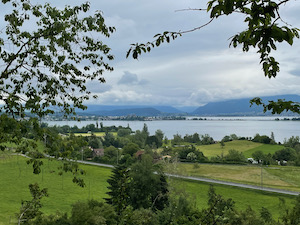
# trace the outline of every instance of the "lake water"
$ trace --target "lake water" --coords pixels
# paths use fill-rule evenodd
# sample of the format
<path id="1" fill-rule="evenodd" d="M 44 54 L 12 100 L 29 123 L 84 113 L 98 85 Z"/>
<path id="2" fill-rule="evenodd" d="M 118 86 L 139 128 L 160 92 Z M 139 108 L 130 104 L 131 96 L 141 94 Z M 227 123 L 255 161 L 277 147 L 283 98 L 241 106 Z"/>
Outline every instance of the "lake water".
<path id="1" fill-rule="evenodd" d="M 258 133 L 261 135 L 266 135 L 270 136 L 272 131 L 274 134 L 276 142 L 283 142 L 285 138 L 287 139 L 293 136 L 300 136 L 300 121 L 284 120 L 276 121 L 274 117 L 205 117 L 207 120 L 191 120 L 191 117 L 187 120 L 167 120 L 145 121 L 122 121 L 110 120 L 98 121 L 98 123 L 102 122 L 104 126 L 125 126 L 129 125 L 132 130 L 142 130 L 144 123 L 147 124 L 150 134 L 154 134 L 156 130 L 161 129 L 169 139 L 174 137 L 172 136 L 177 133 L 183 136 L 187 134 L 192 134 L 196 132 L 201 135 L 208 134 L 216 140 L 221 140 L 226 135 L 235 134 L 241 137 L 253 137 Z M 75 121 L 45 121 L 51 126 L 56 125 L 60 126 L 65 125 L 73 126 L 76 125 L 79 127 L 85 126 L 89 124 L 96 124 L 97 121 L 83 121 L 79 122 Z M 284 119 L 279 117 L 277 118 Z"/>

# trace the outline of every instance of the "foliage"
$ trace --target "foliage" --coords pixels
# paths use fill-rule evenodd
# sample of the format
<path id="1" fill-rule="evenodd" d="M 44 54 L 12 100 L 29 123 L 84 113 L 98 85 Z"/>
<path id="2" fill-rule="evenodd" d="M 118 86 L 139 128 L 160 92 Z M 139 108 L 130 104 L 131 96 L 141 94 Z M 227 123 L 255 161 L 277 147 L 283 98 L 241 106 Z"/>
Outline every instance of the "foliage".
<path id="1" fill-rule="evenodd" d="M 273 140 L 271 138 L 266 135 L 262 135 L 256 134 L 254 138 L 253 137 L 252 141 L 255 142 L 261 143 L 268 144 Z"/>
<path id="2" fill-rule="evenodd" d="M 229 162 L 233 162 L 244 163 L 246 162 L 246 159 L 242 152 L 237 151 L 237 150 L 232 149 L 230 150 L 229 151 L 227 155 L 225 155 L 224 160 Z"/>
<path id="3" fill-rule="evenodd" d="M 124 155 L 128 154 L 132 156 L 140 149 L 138 145 L 134 143 L 130 143 L 126 144 L 123 148 L 123 153 Z"/>
<path id="4" fill-rule="evenodd" d="M 25 224 L 36 217 L 37 216 L 41 214 L 40 208 L 42 207 L 41 200 L 45 195 L 47 198 L 48 194 L 47 189 L 40 189 L 39 185 L 36 182 L 35 184 L 31 184 L 30 183 L 29 188 L 32 198 L 32 200 L 28 201 L 22 201 L 22 205 L 20 211 L 20 212 L 18 215 L 18 225 L 23 224 Z"/>
<path id="5" fill-rule="evenodd" d="M 208 199 L 209 197 L 208 204 L 208 208 L 203 210 L 202 213 L 203 216 L 202 221 L 204 224 L 227 224 L 231 216 L 234 212 L 234 201 L 232 201 L 232 199 L 225 200 L 221 195 L 216 195 L 215 190 L 211 184 L 208 194 Z M 234 221 L 230 221 L 233 222 L 234 225 Z"/>
<path id="6" fill-rule="evenodd" d="M 147 155 L 143 155 L 142 160 L 136 163 L 131 166 L 130 175 L 132 179 L 129 185 L 130 193 L 130 204 L 134 209 L 143 208 L 152 208 L 153 210 L 159 208 L 159 209 L 163 208 L 165 204 L 167 204 L 168 199 L 166 196 L 168 191 L 167 188 L 167 183 L 165 178 L 160 176 L 165 176 L 154 166 L 152 161 L 152 157 Z M 158 172 L 158 175 L 153 172 Z"/>
<path id="7" fill-rule="evenodd" d="M 203 135 L 201 135 L 200 142 L 202 145 L 208 145 L 216 143 L 215 142 L 211 136 L 207 134 Z"/>
<path id="8" fill-rule="evenodd" d="M 181 136 L 182 135 L 176 134 L 174 136 L 173 134 L 173 139 L 171 141 L 172 145 L 177 145 L 181 143 L 182 141 L 183 143 L 183 140 Z"/>
<path id="9" fill-rule="evenodd" d="M 118 165 L 112 170 L 112 174 L 110 178 L 107 181 L 108 185 L 109 183 L 108 189 L 111 190 L 107 193 L 110 197 L 105 199 L 107 203 L 112 205 L 114 207 L 117 214 L 120 215 L 123 210 L 129 205 L 129 181 L 130 183 L 129 171 L 127 167 L 122 165 Z"/>
<path id="10" fill-rule="evenodd" d="M 283 216 L 282 219 L 285 225 L 295 225 L 300 224 L 300 216 L 299 218 L 300 212 L 300 195 L 298 195 L 294 206 L 291 210 L 287 209 L 286 208 Z"/>
<path id="11" fill-rule="evenodd" d="M 230 134 L 232 135 L 227 135 L 223 137 L 221 141 L 226 142 L 233 141 L 234 140 L 238 140 L 239 139 L 237 135 L 235 134 Z"/>
<path id="12" fill-rule="evenodd" d="M 99 202 L 95 200 L 89 200 L 87 203 L 83 202 L 78 202 L 72 205 L 72 212 L 70 220 L 71 220 L 71 224 L 96 225 L 107 224 L 114 225 L 112 224 L 117 224 L 117 216 L 113 208 L 109 205 L 102 202 Z"/>
<path id="13" fill-rule="evenodd" d="M 257 54 L 260 54 L 260 62 L 262 65 L 265 76 L 270 78 L 275 77 L 279 71 L 279 63 L 270 55 L 272 51 L 277 49 L 276 44 L 283 42 L 285 42 L 292 45 L 294 38 L 299 38 L 299 29 L 295 28 L 290 28 L 288 24 L 281 19 L 279 11 L 280 7 L 290 0 L 276 2 L 269 0 L 244 0 L 240 1 L 236 0 L 226 0 L 222 1 L 212 0 L 208 2 L 206 9 L 196 9 L 206 11 L 210 14 L 211 21 L 206 24 L 188 31 L 170 32 L 167 31 L 162 34 L 154 35 L 155 41 L 144 44 L 132 44 L 132 46 L 127 53 L 127 57 L 131 54 L 136 60 L 142 52 L 150 52 L 152 48 L 160 46 L 161 43 L 165 42 L 169 43 L 173 38 L 173 40 L 185 33 L 194 31 L 200 29 L 221 16 L 236 13 L 244 14 L 245 18 L 244 21 L 247 25 L 247 29 L 235 35 L 231 39 L 231 44 L 234 48 L 241 44 L 243 51 L 248 52 L 251 47 L 258 48 Z"/>
<path id="14" fill-rule="evenodd" d="M 125 166 L 118 166 L 113 169 L 113 174 L 109 180 L 108 180 L 110 192 L 108 192 L 109 198 L 106 199 L 107 203 L 111 204 L 115 207 L 117 214 L 122 214 L 126 207 L 130 205 L 134 209 L 145 208 L 145 209 L 149 208 L 153 210 L 159 210 L 163 209 L 168 202 L 168 187 L 166 179 L 164 175 L 157 166 L 153 164 L 152 159 L 149 155 L 143 155 L 141 160 L 132 165 L 130 169 Z"/>
<path id="15" fill-rule="evenodd" d="M 287 140 L 284 141 L 284 144 L 286 147 L 297 148 L 297 145 L 299 148 L 300 144 L 300 140 L 299 136 L 293 136 L 291 137 Z"/>
<path id="16" fill-rule="evenodd" d="M 194 143 L 199 143 L 200 141 L 200 137 L 198 133 L 193 133 L 195 134 L 191 135 L 186 134 L 183 139 L 185 141 L 183 142 Z"/>
<path id="17" fill-rule="evenodd" d="M 2 4 L 10 4 L 13 9 L 11 12 L 5 15 L 6 26 L 5 33 L 2 33 L 0 39 L 0 61 L 5 65 L 0 72 L 0 89 L 1 95 L 0 99 L 5 103 L 4 108 L 7 113 L 24 117 L 26 109 L 40 117 L 50 113 L 54 113 L 55 108 L 49 108 L 52 106 L 61 108 L 65 114 L 75 114 L 74 108 L 86 109 L 82 102 L 90 98 L 90 93 L 86 88 L 86 83 L 90 80 L 98 80 L 100 83 L 105 81 L 102 75 L 105 70 L 110 71 L 114 69 L 106 62 L 115 58 L 110 53 L 110 48 L 99 39 L 95 38 L 101 35 L 108 37 L 115 31 L 114 27 L 106 26 L 101 12 L 97 12 L 93 15 L 89 14 L 90 4 L 86 3 L 73 7 L 67 6 L 61 9 L 51 6 L 48 2 L 43 5 L 37 4 L 33 4 L 28 0 L 21 1 L 7 0 L 2 0 Z M 79 64 L 84 62 L 85 66 L 79 69 Z M 97 35 L 90 35 L 96 33 L 97 31 Z"/>
<path id="18" fill-rule="evenodd" d="M 248 52 L 251 48 L 258 49 L 257 52 L 260 56 L 260 62 L 265 76 L 269 78 L 276 77 L 280 70 L 279 63 L 272 55 L 272 51 L 277 51 L 277 44 L 284 42 L 292 46 L 295 38 L 299 38 L 299 29 L 291 26 L 287 22 L 283 21 L 280 15 L 280 9 L 291 0 L 274 1 L 270 0 L 209 0 L 206 9 L 188 9 L 193 10 L 206 11 L 210 16 L 210 21 L 198 27 L 189 30 L 176 32 L 172 31 L 166 31 L 160 34 L 155 34 L 153 42 L 131 44 L 131 47 L 126 54 L 128 58 L 131 54 L 134 59 L 138 59 L 139 55 L 143 53 L 150 52 L 152 48 L 160 46 L 164 42 L 168 43 L 186 33 L 198 30 L 210 24 L 212 21 L 217 19 L 222 16 L 228 16 L 235 13 L 243 14 L 245 19 L 246 29 L 231 37 L 230 46 L 237 47 L 241 44 L 243 52 Z M 251 105 L 255 104 L 263 106 L 265 112 L 271 109 L 273 114 L 279 114 L 284 111 L 291 111 L 296 113 L 300 113 L 300 104 L 282 99 L 275 101 L 270 101 L 267 103 L 263 103 L 261 98 L 256 97 L 250 101 Z"/>
<path id="19" fill-rule="evenodd" d="M 280 161 L 292 161 L 296 159 L 296 154 L 295 150 L 294 150 L 290 148 L 285 148 L 281 150 L 275 152 L 273 156 L 274 159 Z"/>
<path id="20" fill-rule="evenodd" d="M 90 135 L 92 136 L 87 136 L 85 139 L 87 140 L 88 144 L 91 148 L 95 149 L 103 147 L 102 143 L 100 138 L 94 135 Z"/>
<path id="21" fill-rule="evenodd" d="M 118 129 L 117 135 L 120 137 L 124 137 L 130 135 L 131 133 L 131 129 L 129 128 L 121 128 L 123 129 Z"/>
<path id="22" fill-rule="evenodd" d="M 176 151 L 178 154 L 178 158 L 182 161 L 192 161 L 203 162 L 207 162 L 208 160 L 201 151 L 197 150 L 194 145 L 189 146 L 181 147 L 180 147 L 176 149 Z"/>
<path id="23" fill-rule="evenodd" d="M 289 111 L 300 114 L 300 103 L 291 101 L 288 101 L 284 99 L 279 99 L 276 101 L 268 101 L 268 103 L 264 103 L 261 98 L 257 97 L 250 100 L 250 102 L 251 106 L 255 104 L 258 105 L 262 105 L 263 107 L 263 112 L 266 112 L 270 110 L 272 114 L 280 114 L 285 111 L 287 112 Z"/>

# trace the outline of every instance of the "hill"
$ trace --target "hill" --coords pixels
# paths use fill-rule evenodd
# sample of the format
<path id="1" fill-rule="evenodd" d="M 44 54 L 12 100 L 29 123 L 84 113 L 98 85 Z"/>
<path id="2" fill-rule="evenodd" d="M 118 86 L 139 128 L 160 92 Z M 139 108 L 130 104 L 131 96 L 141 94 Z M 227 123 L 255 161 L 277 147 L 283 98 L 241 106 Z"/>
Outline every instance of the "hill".
<path id="1" fill-rule="evenodd" d="M 146 116 L 150 117 L 153 116 L 186 115 L 195 116 L 193 115 L 200 116 L 261 116 L 270 115 L 270 112 L 264 113 L 262 106 L 258 106 L 254 105 L 251 108 L 249 101 L 253 98 L 245 98 L 241 99 L 236 99 L 224 101 L 207 103 L 206 105 L 195 108 L 195 106 L 185 106 L 177 107 L 161 105 L 86 105 L 88 106 L 87 110 L 75 110 L 80 115 L 85 115 L 108 116 L 129 116 L 127 115 Z M 262 101 L 266 102 L 269 100 L 285 99 L 297 102 L 300 102 L 300 95 L 279 95 L 275 96 L 262 97 Z M 283 116 L 294 115 L 290 113 L 282 113 Z"/>
<path id="2" fill-rule="evenodd" d="M 210 116 L 208 115 L 217 116 L 253 116 L 268 115 L 272 114 L 270 112 L 264 113 L 263 112 L 263 107 L 261 106 L 253 105 L 251 108 L 249 101 L 253 98 L 245 98 L 243 99 L 237 99 L 225 101 L 209 103 L 196 109 L 196 110 L 191 113 L 193 115 Z M 266 102 L 270 100 L 284 99 L 293 101 L 298 102 L 300 102 L 300 96 L 296 95 L 280 95 L 276 96 L 262 97 L 263 102 Z"/>
<path id="3" fill-rule="evenodd" d="M 185 114 L 184 112 L 175 108 L 171 106 L 158 106 L 130 105 L 88 105 L 88 109 L 83 111 L 84 110 L 77 110 L 77 113 L 83 115 L 87 115 L 108 116 L 125 116 L 129 115 L 144 116 L 159 116 L 164 115 Z"/>

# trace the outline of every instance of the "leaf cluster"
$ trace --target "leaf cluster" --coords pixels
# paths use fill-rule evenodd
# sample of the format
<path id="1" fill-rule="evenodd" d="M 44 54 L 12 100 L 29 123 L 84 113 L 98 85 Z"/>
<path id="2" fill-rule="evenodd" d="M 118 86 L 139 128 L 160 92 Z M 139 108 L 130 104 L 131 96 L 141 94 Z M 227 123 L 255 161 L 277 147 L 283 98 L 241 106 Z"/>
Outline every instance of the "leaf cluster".
<path id="1" fill-rule="evenodd" d="M 264 103 L 261 98 L 257 97 L 250 100 L 250 102 L 251 106 L 255 104 L 257 105 L 261 105 L 263 106 L 263 110 L 264 112 L 271 111 L 272 114 L 280 114 L 285 111 L 287 112 L 289 111 L 295 113 L 300 113 L 300 103 L 291 101 L 288 101 L 284 99 L 279 99 L 276 101 L 268 101 L 268 103 Z"/>
<path id="2" fill-rule="evenodd" d="M 86 3 L 73 7 L 67 6 L 63 9 L 56 8 L 47 3 L 43 5 L 38 4 L 34 5 L 28 0 L 16 1 L 2 0 L 2 4 L 11 4 L 12 11 L 5 15 L 6 28 L 0 37 L 0 63 L 4 65 L 0 71 L 0 99 L 5 103 L 4 110 L 12 115 L 20 115 L 24 117 L 25 109 L 41 117 L 60 109 L 67 115 L 74 114 L 74 108 L 86 109 L 82 102 L 90 98 L 91 92 L 87 90 L 86 83 L 91 80 L 96 80 L 101 83 L 106 81 L 102 76 L 104 71 L 112 71 L 113 69 L 107 62 L 114 59 L 110 48 L 99 39 L 92 36 L 100 34 L 106 38 L 114 32 L 115 28 L 106 26 L 101 12 L 97 12 L 93 15 L 89 14 L 90 4 Z"/>
<path id="3" fill-rule="evenodd" d="M 143 53 L 150 52 L 152 48 L 160 46 L 160 44 L 166 41 L 167 43 L 186 33 L 195 31 L 202 28 L 221 16 L 237 13 L 243 14 L 245 17 L 244 21 L 247 25 L 247 29 L 233 36 L 230 43 L 235 49 L 238 45 L 242 45 L 242 50 L 247 53 L 251 48 L 258 48 L 257 54 L 260 54 L 260 61 L 265 76 L 271 78 L 276 76 L 280 70 L 279 63 L 271 54 L 272 50 L 277 50 L 277 43 L 285 42 L 292 45 L 295 38 L 299 38 L 299 28 L 292 27 L 282 20 L 279 10 L 282 5 L 283 5 L 290 0 L 277 1 L 269 0 L 212 0 L 208 2 L 206 9 L 194 9 L 192 10 L 207 11 L 209 14 L 211 20 L 207 23 L 193 29 L 184 31 L 172 32 L 166 31 L 161 34 L 154 35 L 154 41 L 143 44 L 136 43 L 131 45 L 131 47 L 127 53 L 127 58 L 131 54 L 134 59 L 138 59 L 138 56 Z"/>

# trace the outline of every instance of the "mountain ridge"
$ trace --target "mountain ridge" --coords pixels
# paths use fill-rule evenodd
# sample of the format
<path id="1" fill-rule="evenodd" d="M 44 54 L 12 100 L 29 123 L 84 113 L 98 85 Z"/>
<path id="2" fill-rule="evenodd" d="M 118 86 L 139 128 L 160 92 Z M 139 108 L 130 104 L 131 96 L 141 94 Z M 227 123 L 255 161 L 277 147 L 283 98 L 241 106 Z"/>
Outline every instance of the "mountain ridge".
<path id="1" fill-rule="evenodd" d="M 195 108 L 194 106 L 177 107 L 164 105 L 88 105 L 88 109 L 84 111 L 82 110 L 76 110 L 77 113 L 81 115 L 113 116 L 127 116 L 132 115 L 139 116 L 152 117 L 173 115 L 200 116 L 259 116 L 270 115 L 270 112 L 264 113 L 262 106 L 253 105 L 251 108 L 249 101 L 253 98 L 242 98 L 240 99 L 233 99 L 224 101 L 212 102 L 206 104 L 206 105 Z M 300 95 L 277 95 L 273 96 L 262 97 L 263 102 L 267 102 L 269 100 L 285 99 L 290 101 L 300 102 Z M 282 114 L 286 116 L 286 113 Z"/>

